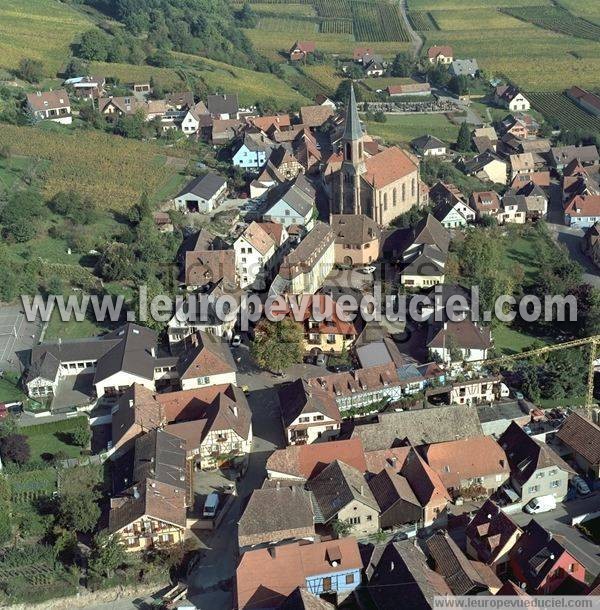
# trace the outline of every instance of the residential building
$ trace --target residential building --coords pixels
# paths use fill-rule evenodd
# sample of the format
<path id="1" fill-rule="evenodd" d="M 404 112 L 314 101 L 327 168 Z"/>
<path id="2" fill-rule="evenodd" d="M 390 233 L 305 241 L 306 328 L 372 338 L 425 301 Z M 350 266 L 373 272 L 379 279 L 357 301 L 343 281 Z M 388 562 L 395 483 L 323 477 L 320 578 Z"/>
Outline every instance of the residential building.
<path id="1" fill-rule="evenodd" d="M 335 235 L 330 226 L 318 220 L 297 247 L 284 257 L 277 275 L 270 286 L 270 294 L 274 295 L 293 294 L 314 294 L 323 284 L 333 267 L 335 259 Z"/>
<path id="2" fill-rule="evenodd" d="M 474 59 L 457 59 L 453 60 L 450 66 L 448 71 L 451 76 L 467 76 L 472 78 L 476 77 L 479 71 L 477 60 L 473 58 Z"/>
<path id="3" fill-rule="evenodd" d="M 429 351 L 444 362 L 471 361 L 485 360 L 489 350 L 492 346 L 492 339 L 490 327 L 483 327 L 468 319 L 457 322 L 448 321 L 432 323 L 429 328 L 427 346 Z"/>
<path id="4" fill-rule="evenodd" d="M 237 367 L 233 358 L 229 345 L 219 337 L 199 331 L 186 340 L 177 364 L 182 391 L 210 385 L 236 384 L 236 377 Z"/>
<path id="5" fill-rule="evenodd" d="M 453 595 L 459 596 L 470 595 L 495 595 L 500 590 L 502 583 L 490 567 L 482 563 L 468 558 L 446 531 L 440 530 L 435 533 L 425 541 L 427 550 L 432 558 L 436 572 L 442 576 L 448 585 Z"/>
<path id="6" fill-rule="evenodd" d="M 438 474 L 432 469 L 411 445 L 376 451 L 371 451 L 364 454 L 367 465 L 369 486 L 380 508 L 380 525 L 381 529 L 396 528 L 404 524 L 414 523 L 420 528 L 445 527 L 447 523 L 447 506 L 450 498 Z"/>
<path id="7" fill-rule="evenodd" d="M 184 262 L 183 284 L 190 290 L 202 289 L 202 291 L 207 291 L 224 281 L 235 286 L 236 282 L 235 259 L 233 250 L 217 249 L 209 249 L 207 250 L 191 250 L 186 252 Z"/>
<path id="8" fill-rule="evenodd" d="M 600 266 L 600 223 L 596 222 L 588 228 L 582 240 L 582 248 L 585 254 L 593 261 L 596 266 Z"/>
<path id="9" fill-rule="evenodd" d="M 237 94 L 214 94 L 212 95 L 208 95 L 206 105 L 209 113 L 214 119 L 224 120 L 239 119 L 239 108 Z"/>
<path id="10" fill-rule="evenodd" d="M 450 240 L 450 234 L 434 216 L 428 214 L 413 230 L 402 256 L 401 283 L 405 286 L 417 288 L 429 287 L 444 282 L 445 268 Z"/>
<path id="11" fill-rule="evenodd" d="M 314 519 L 314 512 L 310 494 L 303 486 L 294 484 L 288 485 L 282 484 L 278 481 L 274 487 L 268 487 L 254 490 L 251 494 L 240 518 L 238 524 L 238 545 L 241 553 L 261 545 L 271 546 L 283 542 L 289 543 L 294 540 L 303 540 L 314 542 L 317 537 L 315 532 Z"/>
<path id="12" fill-rule="evenodd" d="M 565 145 L 567 146 L 552 147 L 550 160 L 552 167 L 561 173 L 572 161 L 577 160 L 581 166 L 597 165 L 600 159 L 596 145 L 574 146 L 576 145 Z"/>
<path id="13" fill-rule="evenodd" d="M 281 224 L 287 228 L 294 224 L 304 227 L 307 231 L 311 229 L 314 223 L 314 216 L 316 192 L 313 186 L 303 174 L 298 174 L 295 179 L 274 187 L 268 191 L 261 213 L 263 220 Z"/>
<path id="14" fill-rule="evenodd" d="M 320 127 L 326 123 L 330 117 L 334 115 L 335 107 L 328 105 L 314 105 L 312 106 L 304 106 L 300 108 L 300 116 L 302 124 L 309 128 L 314 129 Z"/>
<path id="15" fill-rule="evenodd" d="M 185 186 L 174 199 L 177 206 L 180 210 L 190 213 L 210 213 L 220 204 L 225 197 L 227 192 L 227 179 L 214 173 L 208 173 L 194 179 Z"/>
<path id="16" fill-rule="evenodd" d="M 451 64 L 454 59 L 454 55 L 453 48 L 447 45 L 441 46 L 434 46 L 430 47 L 427 51 L 427 56 L 430 63 L 435 64 L 439 63 L 444 64 Z"/>
<path id="17" fill-rule="evenodd" d="M 492 501 L 488 499 L 475 514 L 465 530 L 467 555 L 476 560 L 488 566 L 499 576 L 505 575 L 508 570 L 509 553 L 521 535 L 522 530 L 513 520 Z"/>
<path id="18" fill-rule="evenodd" d="M 425 135 L 411 140 L 411 145 L 415 152 L 423 157 L 430 156 L 445 156 L 447 152 L 447 145 L 436 137 L 429 135 Z"/>
<path id="19" fill-rule="evenodd" d="M 416 205 L 420 205 L 420 185 L 418 161 L 397 147 L 388 148 L 371 156 L 367 156 L 365 152 L 366 139 L 359 118 L 354 91 L 351 87 L 350 98 L 347 105 L 343 135 L 341 139 L 341 164 L 329 172 L 325 170 L 331 185 L 331 201 L 330 210 L 332 214 L 364 214 L 370 217 L 379 225 L 387 225 L 396 217 Z"/>
<path id="20" fill-rule="evenodd" d="M 29 93 L 26 95 L 27 105 L 27 110 L 36 121 L 48 120 L 69 126 L 72 122 L 70 101 L 67 91 L 62 89 L 52 91 Z"/>
<path id="21" fill-rule="evenodd" d="M 518 175 L 526 175 L 531 174 L 536 170 L 533 154 L 529 152 L 518 154 L 510 155 L 509 159 L 510 163 L 510 169 L 511 173 L 510 178 L 511 182 Z"/>
<path id="22" fill-rule="evenodd" d="M 426 557 L 421 549 L 411 541 L 396 542 L 391 541 L 386 544 L 366 547 L 364 554 L 364 570 L 367 582 L 365 592 L 376 610 L 397 610 L 401 599 L 401 605 L 412 610 L 432 610 L 435 606 L 434 598 L 452 595 L 451 591 L 443 578 L 429 567 Z"/>
<path id="23" fill-rule="evenodd" d="M 585 229 L 587 229 L 600 220 L 600 195 L 576 195 L 564 206 L 564 223 L 568 226 Z"/>
<path id="24" fill-rule="evenodd" d="M 464 202 L 458 201 L 453 204 L 445 201 L 441 201 L 433 208 L 432 213 L 433 217 L 440 222 L 445 229 L 462 228 L 466 227 L 469 223 L 474 221 L 476 217 L 476 212 Z"/>
<path id="25" fill-rule="evenodd" d="M 85 99 L 100 98 L 105 92 L 106 79 L 101 76 L 90 76 L 76 77 L 65 80 L 63 84 L 73 90 L 74 94 L 78 97 Z"/>
<path id="26" fill-rule="evenodd" d="M 596 94 L 576 86 L 573 86 L 566 92 L 568 97 L 569 97 L 582 108 L 589 113 L 596 116 L 600 116 L 600 97 Z"/>
<path id="27" fill-rule="evenodd" d="M 498 376 L 487 377 L 470 379 L 455 381 L 450 384 L 449 399 L 450 404 L 472 404 L 491 403 L 508 397 L 508 390 L 502 382 L 502 378 Z M 432 393 L 437 390 L 433 388 Z"/>
<path id="28" fill-rule="evenodd" d="M 585 473 L 585 475 L 593 480 L 600 478 L 600 427 L 577 412 L 573 412 L 567 418 L 555 436 L 568 450 L 580 469 Z"/>
<path id="29" fill-rule="evenodd" d="M 232 164 L 242 169 L 256 172 L 264 166 L 271 154 L 273 147 L 272 141 L 262 132 L 255 133 L 251 132 L 246 132 L 241 143 L 232 156 Z"/>
<path id="30" fill-rule="evenodd" d="M 241 234 L 233 244 L 235 259 L 237 282 L 242 289 L 247 288 L 258 290 L 264 290 L 272 273 L 278 247 L 270 234 L 264 229 L 260 223 L 252 222 Z"/>
<path id="31" fill-rule="evenodd" d="M 378 413 L 372 423 L 355 423 L 350 437 L 360 439 L 366 452 L 384 449 L 397 446 L 400 442 L 406 440 L 416 447 L 422 445 L 477 436 L 482 434 L 481 426 L 477 417 L 476 407 L 471 405 L 454 405 L 412 410 Z"/>
<path id="32" fill-rule="evenodd" d="M 561 543 L 553 536 L 551 532 L 543 528 L 539 523 L 532 519 L 523 529 L 522 534 L 510 552 L 510 567 L 516 581 L 525 584 L 527 593 L 538 595 L 551 595 L 567 579 L 572 579 L 581 583 L 585 582 L 585 569 L 581 563 L 567 551 Z"/>
<path id="33" fill-rule="evenodd" d="M 327 440 L 338 436 L 341 420 L 339 409 L 334 398 L 327 392 L 321 389 L 311 387 L 304 379 L 298 379 L 279 390 L 279 399 L 281 410 L 282 421 L 287 442 L 291 445 L 312 443 L 321 440 Z"/>
<path id="34" fill-rule="evenodd" d="M 522 503 L 525 504 L 534 498 L 547 495 L 553 495 L 559 502 L 566 496 L 568 489 L 568 480 L 572 470 L 549 446 L 532 438 L 521 428 L 514 421 L 499 438 L 498 443 L 506 453 L 511 471 L 510 484 L 519 495 Z"/>
<path id="35" fill-rule="evenodd" d="M 296 41 L 291 48 L 289 52 L 289 57 L 291 61 L 300 61 L 305 60 L 308 55 L 314 53 L 316 50 L 316 44 L 312 41 Z"/>
<path id="36" fill-rule="evenodd" d="M 424 457 L 431 468 L 438 473 L 447 490 L 456 497 L 461 495 L 467 488 L 482 487 L 488 497 L 509 479 L 510 472 L 506 454 L 492 437 L 480 436 L 429 445 L 423 451 Z"/>
<path id="37" fill-rule="evenodd" d="M 507 178 L 507 163 L 496 154 L 488 150 L 463 163 L 464 172 L 468 175 L 473 175 L 483 181 L 487 181 L 500 184 L 506 184 Z"/>
<path id="38" fill-rule="evenodd" d="M 247 551 L 241 558 L 236 571 L 234 599 L 236 608 L 240 610 L 252 609 L 275 610 L 298 588 L 305 589 L 313 595 L 320 595 L 325 593 L 343 598 L 360 585 L 362 562 L 357 542 L 352 536 L 324 542 L 318 542 L 311 544 L 301 544 L 297 542 L 269 548 Z"/>
<path id="39" fill-rule="evenodd" d="M 370 218 L 362 214 L 356 215 L 337 214 L 330 217 L 330 224 L 335 235 L 334 260 L 336 264 L 342 264 L 348 266 L 357 266 L 370 264 L 379 258 L 380 241 L 381 231 L 378 225 Z"/>
<path id="40" fill-rule="evenodd" d="M 201 101 L 194 105 L 192 97 L 192 103 L 188 106 L 183 106 L 183 114 L 180 125 L 182 132 L 187 135 L 192 135 L 198 133 L 202 127 L 212 125 L 212 119 L 205 104 Z"/>
<path id="41" fill-rule="evenodd" d="M 107 120 L 112 121 L 121 116 L 129 116 L 133 115 L 137 112 L 145 112 L 145 107 L 144 103 L 133 96 L 110 96 L 106 98 L 100 98 L 98 101 L 98 110 Z"/>
<path id="42" fill-rule="evenodd" d="M 469 198 L 469 203 L 472 209 L 474 209 L 479 219 L 485 216 L 497 217 L 500 212 L 501 205 L 498 193 L 494 191 L 474 191 Z"/>
<path id="43" fill-rule="evenodd" d="M 235 138 L 241 137 L 246 127 L 246 123 L 239 119 L 214 119 L 211 117 L 209 122 L 208 133 L 206 139 L 211 141 L 213 145 L 222 145 L 226 144 Z"/>
<path id="44" fill-rule="evenodd" d="M 339 460 L 335 460 L 309 481 L 307 486 L 313 495 L 317 508 L 315 517 L 318 524 L 327 525 L 331 527 L 338 521 L 348 523 L 350 535 L 357 535 L 364 536 L 373 534 L 379 530 L 379 506 L 362 472 Z"/>
<path id="45" fill-rule="evenodd" d="M 529 111 L 531 107 L 529 100 L 515 87 L 511 85 L 501 85 L 495 88 L 494 97 L 495 103 L 512 111 Z"/>

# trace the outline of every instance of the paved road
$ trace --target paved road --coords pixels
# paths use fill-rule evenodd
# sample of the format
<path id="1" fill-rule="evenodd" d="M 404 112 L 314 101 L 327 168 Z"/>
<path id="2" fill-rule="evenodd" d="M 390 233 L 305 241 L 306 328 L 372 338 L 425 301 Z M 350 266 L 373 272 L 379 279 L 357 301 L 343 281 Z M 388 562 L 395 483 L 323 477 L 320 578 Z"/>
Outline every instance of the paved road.
<path id="1" fill-rule="evenodd" d="M 407 14 L 408 11 L 407 0 L 401 0 L 399 4 L 400 9 L 401 13 L 406 25 L 407 30 L 411 38 L 411 49 L 414 57 L 418 57 L 421 51 L 424 42 L 417 32 L 413 29 Z"/>
<path id="2" fill-rule="evenodd" d="M 555 241 L 566 246 L 572 259 L 580 264 L 584 271 L 583 277 L 584 281 L 596 287 L 600 287 L 600 275 L 597 268 L 585 254 L 581 251 L 581 239 L 584 234 L 583 230 L 566 226 L 563 219 L 562 198 L 560 186 L 553 182 L 550 191 L 550 200 L 547 221 L 548 226 Z"/>

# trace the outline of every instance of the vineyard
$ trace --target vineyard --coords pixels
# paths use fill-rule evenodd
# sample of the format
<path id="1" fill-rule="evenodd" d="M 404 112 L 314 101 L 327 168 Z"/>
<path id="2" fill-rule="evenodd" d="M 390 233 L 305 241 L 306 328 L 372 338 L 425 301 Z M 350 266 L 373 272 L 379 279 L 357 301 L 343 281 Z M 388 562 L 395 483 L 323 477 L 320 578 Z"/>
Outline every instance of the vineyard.
<path id="1" fill-rule="evenodd" d="M 565 9 L 561 7 L 554 6 L 550 7 L 544 6 L 529 6 L 518 8 L 501 8 L 500 10 L 505 13 L 520 20 L 531 23 L 539 27 L 577 38 L 581 38 L 596 41 L 600 41 L 600 25 L 575 16 Z"/>
<path id="2" fill-rule="evenodd" d="M 10 481 L 11 501 L 17 505 L 29 503 L 51 495 L 57 490 L 57 470 L 50 468 L 20 472 L 10 476 Z"/>
<path id="3" fill-rule="evenodd" d="M 362 2 L 352 2 L 352 11 L 355 37 L 357 41 L 377 42 L 382 41 L 394 41 L 405 42 L 409 41 L 410 37 L 398 6 L 381 2 L 376 3 Z"/>
<path id="4" fill-rule="evenodd" d="M 353 24 L 352 20 L 348 19 L 324 19 L 320 25 L 320 32 L 327 34 L 346 34 L 353 35 Z"/>
<path id="5" fill-rule="evenodd" d="M 600 133 L 600 118 L 592 116 L 580 108 L 563 93 L 559 92 L 531 92 L 526 94 L 534 109 L 538 111 L 553 125 L 565 129 L 580 130 L 585 132 Z"/>
<path id="6" fill-rule="evenodd" d="M 418 31 L 427 31 L 438 30 L 440 29 L 435 20 L 431 12 L 423 11 L 410 11 L 408 16 L 413 28 Z"/>

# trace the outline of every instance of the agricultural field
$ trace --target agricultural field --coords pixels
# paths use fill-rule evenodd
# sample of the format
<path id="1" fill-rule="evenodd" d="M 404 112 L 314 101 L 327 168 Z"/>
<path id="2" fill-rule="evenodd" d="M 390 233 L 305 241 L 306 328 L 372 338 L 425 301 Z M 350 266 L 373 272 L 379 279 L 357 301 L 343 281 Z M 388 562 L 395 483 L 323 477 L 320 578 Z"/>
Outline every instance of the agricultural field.
<path id="1" fill-rule="evenodd" d="M 600 133 L 600 117 L 595 117 L 588 113 L 577 105 L 563 93 L 559 92 L 528 92 L 527 94 L 532 104 L 533 108 L 541 113 L 551 124 L 560 126 L 562 128 L 587 131 L 586 132 Z"/>
<path id="2" fill-rule="evenodd" d="M 0 68 L 13 69 L 18 65 L 20 59 L 25 56 L 44 61 L 46 76 L 54 76 L 61 68 L 69 55 L 69 47 L 76 35 L 92 27 L 91 22 L 84 16 L 58 0 L 1 0 L 0 5 Z"/>
<path id="3" fill-rule="evenodd" d="M 307 74 L 312 79 L 321 85 L 323 88 L 331 93 L 335 91 L 343 79 L 342 77 L 337 75 L 334 67 L 328 64 L 324 64 L 320 65 L 316 65 L 306 66 L 302 68 L 303 72 Z"/>
<path id="4" fill-rule="evenodd" d="M 453 123 L 443 114 L 409 114 L 405 115 L 386 115 L 386 123 L 366 122 L 367 134 L 382 138 L 387 144 L 406 144 L 415 138 L 427 134 L 432 135 L 449 143 L 455 142 L 458 133 L 459 127 Z"/>
<path id="5" fill-rule="evenodd" d="M 527 23 L 507 14 L 488 8 L 473 8 L 462 10 L 449 10 L 431 11 L 430 14 L 435 21 L 439 30 L 446 31 L 462 31 L 471 30 L 480 31 L 484 30 L 486 31 L 498 29 L 509 29 L 513 30 L 527 27 Z M 516 12 L 522 9 L 515 9 Z"/>
<path id="6" fill-rule="evenodd" d="M 257 15 L 262 16 L 267 16 L 280 17 L 284 16 L 299 17 L 316 17 L 316 11 L 312 5 L 308 3 L 303 4 L 297 3 L 253 3 L 252 8 Z M 235 8 L 242 8 L 243 5 L 240 5 Z"/>
<path id="7" fill-rule="evenodd" d="M 286 32 L 293 37 L 311 36 L 317 31 L 318 25 L 314 21 L 299 19 L 292 17 L 261 17 L 259 20 L 258 29 L 268 32 Z"/>
<path id="8" fill-rule="evenodd" d="M 433 16 L 431 12 L 425 11 L 411 11 L 408 15 L 410 21 L 413 28 L 418 31 L 423 31 L 438 30 L 440 29 Z"/>
<path id="9" fill-rule="evenodd" d="M 408 7 L 410 11 L 445 10 L 457 9 L 487 8 L 494 9 L 500 7 L 512 7 L 527 6 L 531 5 L 531 0 L 408 0 Z M 551 0 L 541 0 L 536 4 L 543 5 L 551 5 Z"/>
<path id="10" fill-rule="evenodd" d="M 76 189 L 93 199 L 99 206 L 116 211 L 124 211 L 138 201 L 142 192 L 155 193 L 179 172 L 168 164 L 163 150 L 160 146 L 93 131 L 73 131 L 66 128 L 47 129 L 2 124 L 0 128 L 0 144 L 7 144 L 14 154 L 49 161 L 49 167 L 43 190 L 45 196 L 50 197 L 61 190 Z"/>
<path id="11" fill-rule="evenodd" d="M 565 8 L 575 15 L 594 22 L 600 25 L 600 3 L 596 2 L 577 0 L 557 0 L 556 4 Z"/>
<path id="12" fill-rule="evenodd" d="M 561 7 L 551 7 L 529 6 L 520 8 L 501 8 L 503 12 L 516 18 L 535 25 L 542 28 L 554 31 L 570 36 L 596 41 L 600 41 L 600 25 L 575 16 L 565 9 Z"/>
<path id="13" fill-rule="evenodd" d="M 365 2 L 353 1 L 352 6 L 352 11 L 354 27 L 354 34 L 357 41 L 375 42 L 390 41 L 408 42 L 410 37 L 398 6 L 382 2 Z"/>
<path id="14" fill-rule="evenodd" d="M 320 22 L 319 31 L 325 34 L 345 34 L 352 35 L 354 32 L 353 21 L 349 19 L 325 19 Z"/>

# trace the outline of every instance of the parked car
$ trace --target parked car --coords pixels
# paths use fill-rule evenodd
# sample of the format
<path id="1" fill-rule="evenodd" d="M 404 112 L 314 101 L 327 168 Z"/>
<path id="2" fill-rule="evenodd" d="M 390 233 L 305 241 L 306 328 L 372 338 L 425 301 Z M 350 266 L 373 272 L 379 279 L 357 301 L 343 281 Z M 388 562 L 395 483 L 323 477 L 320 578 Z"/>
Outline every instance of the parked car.
<path id="1" fill-rule="evenodd" d="M 556 502 L 555 498 L 551 495 L 547 495 L 545 496 L 541 496 L 533 499 L 528 503 L 525 506 L 523 510 L 530 514 L 537 514 L 541 513 L 548 512 L 556 508 Z"/>
<path id="2" fill-rule="evenodd" d="M 326 366 L 327 362 L 327 356 L 324 354 L 317 354 L 314 359 L 314 364 L 318 366 Z"/>
<path id="3" fill-rule="evenodd" d="M 571 482 L 572 485 L 575 489 L 578 494 L 582 496 L 586 496 L 591 494 L 591 490 L 586 481 L 580 476 L 576 475 Z"/>
<path id="4" fill-rule="evenodd" d="M 372 266 L 366 266 L 359 269 L 357 270 L 360 272 L 366 274 L 371 274 L 375 272 L 376 271 L 376 267 L 371 265 Z"/>
<path id="5" fill-rule="evenodd" d="M 236 334 L 233 338 L 231 342 L 231 346 L 234 347 L 239 347 L 241 344 L 242 343 L 241 336 Z"/>
<path id="6" fill-rule="evenodd" d="M 335 364 L 327 367 L 329 371 L 336 373 L 343 372 L 348 372 L 353 370 L 353 366 L 350 364 Z"/>
<path id="7" fill-rule="evenodd" d="M 219 504 L 219 494 L 216 492 L 211 492 L 207 497 L 204 504 L 203 513 L 203 517 L 209 518 L 214 517 L 218 508 Z"/>
<path id="8" fill-rule="evenodd" d="M 514 389 L 511 389 L 512 396 L 517 400 L 524 400 L 524 394 L 521 392 L 513 388 Z"/>

